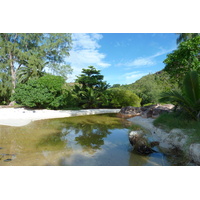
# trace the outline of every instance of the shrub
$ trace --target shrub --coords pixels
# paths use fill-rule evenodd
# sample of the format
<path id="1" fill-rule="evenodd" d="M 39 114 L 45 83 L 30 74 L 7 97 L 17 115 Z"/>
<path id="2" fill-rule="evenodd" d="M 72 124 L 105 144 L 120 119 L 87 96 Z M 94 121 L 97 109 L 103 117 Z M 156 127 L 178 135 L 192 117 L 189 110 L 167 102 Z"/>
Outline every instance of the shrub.
<path id="1" fill-rule="evenodd" d="M 30 80 L 25 84 L 20 84 L 16 86 L 15 92 L 12 96 L 11 100 L 14 100 L 24 106 L 30 107 L 33 108 L 45 108 L 54 109 L 62 107 L 65 105 L 65 98 L 66 94 L 63 93 L 63 86 L 65 82 L 65 81 L 62 77 L 58 76 L 50 75 L 46 75 L 38 79 Z"/>
<path id="2" fill-rule="evenodd" d="M 126 90 L 117 88 L 113 88 L 108 90 L 107 96 L 109 99 L 109 105 L 110 107 L 119 108 L 126 106 L 132 106 L 139 107 L 141 102 L 141 98 L 140 98 L 134 93 L 129 90 Z"/>

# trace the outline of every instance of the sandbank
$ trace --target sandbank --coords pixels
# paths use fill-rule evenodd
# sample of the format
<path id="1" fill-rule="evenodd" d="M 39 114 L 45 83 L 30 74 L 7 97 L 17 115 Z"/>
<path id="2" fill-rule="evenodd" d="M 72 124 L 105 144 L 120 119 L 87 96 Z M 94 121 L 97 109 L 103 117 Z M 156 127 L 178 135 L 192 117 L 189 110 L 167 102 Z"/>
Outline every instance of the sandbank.
<path id="1" fill-rule="evenodd" d="M 13 126 L 19 127 L 20 126 L 24 126 L 28 124 L 33 121 L 45 119 L 60 118 L 70 117 L 77 116 L 86 115 L 90 115 L 108 113 L 117 113 L 121 110 L 119 109 L 95 109 L 75 110 L 48 110 L 44 109 L 40 110 L 33 110 L 22 108 L 0 108 L 0 125 Z"/>

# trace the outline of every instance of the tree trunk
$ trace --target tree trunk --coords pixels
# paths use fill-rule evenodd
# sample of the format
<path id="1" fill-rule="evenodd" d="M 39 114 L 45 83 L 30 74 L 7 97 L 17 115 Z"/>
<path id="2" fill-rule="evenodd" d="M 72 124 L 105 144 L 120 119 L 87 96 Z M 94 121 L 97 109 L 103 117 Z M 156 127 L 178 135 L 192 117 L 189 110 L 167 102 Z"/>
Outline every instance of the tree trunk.
<path id="1" fill-rule="evenodd" d="M 13 94 L 16 86 L 16 75 L 14 67 L 13 58 L 11 52 L 10 55 L 10 69 L 11 73 L 12 85 L 13 86 L 12 90 L 12 94 Z"/>

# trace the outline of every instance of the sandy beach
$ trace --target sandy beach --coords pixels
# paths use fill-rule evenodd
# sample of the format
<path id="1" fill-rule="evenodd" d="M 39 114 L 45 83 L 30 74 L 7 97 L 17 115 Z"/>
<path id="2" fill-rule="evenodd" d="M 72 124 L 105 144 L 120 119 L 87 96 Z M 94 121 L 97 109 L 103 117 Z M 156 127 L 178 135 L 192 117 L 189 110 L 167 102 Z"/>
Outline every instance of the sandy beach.
<path id="1" fill-rule="evenodd" d="M 24 126 L 28 124 L 33 121 L 45 119 L 60 118 L 70 117 L 72 116 L 91 115 L 95 114 L 112 113 L 117 113 L 121 110 L 119 109 L 96 109 L 76 110 L 48 110 L 44 109 L 40 110 L 30 110 L 22 108 L 0 108 L 0 125 L 13 126 Z"/>

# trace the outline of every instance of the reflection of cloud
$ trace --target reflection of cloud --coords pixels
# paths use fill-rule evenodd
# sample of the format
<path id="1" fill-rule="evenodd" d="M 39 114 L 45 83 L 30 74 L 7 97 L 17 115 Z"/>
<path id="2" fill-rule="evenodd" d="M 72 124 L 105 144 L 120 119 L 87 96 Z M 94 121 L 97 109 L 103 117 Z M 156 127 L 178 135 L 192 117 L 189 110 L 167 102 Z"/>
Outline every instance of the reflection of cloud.
<path id="1" fill-rule="evenodd" d="M 111 65 L 103 60 L 107 56 L 104 54 L 99 52 L 100 45 L 99 45 L 98 41 L 104 37 L 100 34 L 98 34 L 92 33 L 94 34 L 80 33 L 76 33 L 72 35 L 73 42 L 72 49 L 70 52 L 70 57 L 69 55 L 68 61 L 70 64 L 73 70 L 73 72 L 71 76 L 69 81 L 74 81 L 75 77 L 80 74 L 83 68 L 87 68 L 89 66 L 93 66 L 96 68 L 105 68 L 110 66 Z"/>
<path id="2" fill-rule="evenodd" d="M 63 157 L 60 161 L 60 165 L 67 166 L 94 166 L 99 164 L 98 157 L 81 151 L 77 151 L 75 152 L 68 157 Z M 96 156 L 96 153 L 95 154 Z"/>

